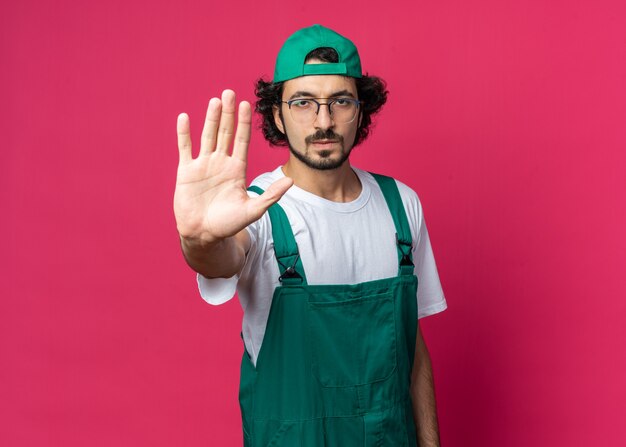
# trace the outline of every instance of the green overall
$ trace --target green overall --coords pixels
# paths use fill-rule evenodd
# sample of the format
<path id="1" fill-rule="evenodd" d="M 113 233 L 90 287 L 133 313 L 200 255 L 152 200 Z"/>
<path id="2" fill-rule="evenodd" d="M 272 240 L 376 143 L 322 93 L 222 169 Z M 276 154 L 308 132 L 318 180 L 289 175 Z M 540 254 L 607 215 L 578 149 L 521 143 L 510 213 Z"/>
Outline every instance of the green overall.
<path id="1" fill-rule="evenodd" d="M 263 342 L 255 367 L 245 349 L 241 366 L 240 398 L 245 447 L 332 447 L 416 446 L 416 436 L 409 390 L 417 327 L 417 279 L 413 272 L 410 229 L 395 181 L 388 177 L 374 175 L 381 188 L 395 225 L 399 269 L 398 276 L 351 285 L 308 285 L 294 236 L 284 210 L 277 203 L 269 208 L 275 252 L 279 266 L 281 284 L 274 292 Z M 262 190 L 254 186 L 249 189 L 261 194 Z"/>

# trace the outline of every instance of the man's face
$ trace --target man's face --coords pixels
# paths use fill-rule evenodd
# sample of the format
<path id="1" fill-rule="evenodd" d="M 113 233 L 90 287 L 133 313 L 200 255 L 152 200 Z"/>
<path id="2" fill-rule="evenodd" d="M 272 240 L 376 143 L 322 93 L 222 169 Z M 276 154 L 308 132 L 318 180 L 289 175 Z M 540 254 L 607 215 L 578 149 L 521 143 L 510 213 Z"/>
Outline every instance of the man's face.
<path id="1" fill-rule="evenodd" d="M 360 112 L 350 123 L 336 123 L 329 113 L 329 108 L 325 105 L 321 105 L 317 116 L 309 122 L 303 123 L 294 121 L 287 104 L 283 103 L 280 107 L 275 109 L 274 116 L 277 127 L 286 135 L 291 153 L 296 158 L 310 168 L 324 170 L 335 169 L 341 166 L 348 158 L 355 139 L 360 119 Z M 349 98 L 358 99 L 355 79 L 338 75 L 312 75 L 292 79 L 285 82 L 283 88 L 282 100 L 287 101 L 299 98 Z M 327 99 L 317 100 L 325 104 Z"/>

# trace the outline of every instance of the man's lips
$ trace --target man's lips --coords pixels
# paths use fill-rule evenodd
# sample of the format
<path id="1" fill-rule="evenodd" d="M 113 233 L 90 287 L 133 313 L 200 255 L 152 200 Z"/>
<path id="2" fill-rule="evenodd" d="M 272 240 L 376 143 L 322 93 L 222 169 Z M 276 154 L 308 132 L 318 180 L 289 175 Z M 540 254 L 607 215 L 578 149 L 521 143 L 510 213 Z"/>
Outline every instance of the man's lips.
<path id="1" fill-rule="evenodd" d="M 316 144 L 325 145 L 333 144 L 339 142 L 336 140 L 316 140 L 312 142 L 312 144 Z"/>

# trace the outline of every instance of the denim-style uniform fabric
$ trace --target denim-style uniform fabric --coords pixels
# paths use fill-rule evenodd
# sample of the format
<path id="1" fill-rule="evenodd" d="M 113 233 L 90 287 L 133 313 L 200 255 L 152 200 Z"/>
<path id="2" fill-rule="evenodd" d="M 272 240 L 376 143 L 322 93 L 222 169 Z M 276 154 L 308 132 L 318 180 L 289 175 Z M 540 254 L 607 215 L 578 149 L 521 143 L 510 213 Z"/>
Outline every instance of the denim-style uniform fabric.
<path id="1" fill-rule="evenodd" d="M 263 342 L 255 366 L 245 350 L 241 366 L 240 399 L 245 447 L 351 447 L 416 447 L 416 436 L 409 390 L 417 327 L 417 282 L 411 257 L 411 236 L 408 222 L 395 181 L 391 178 L 373 174 L 382 191 L 395 224 L 399 267 L 397 276 L 358 284 L 340 285 L 308 285 L 305 272 L 290 224 L 283 209 L 276 203 L 269 209 L 276 256 L 281 274 L 281 285 L 275 289 Z M 263 192 L 259 187 L 251 187 L 257 194 Z"/>

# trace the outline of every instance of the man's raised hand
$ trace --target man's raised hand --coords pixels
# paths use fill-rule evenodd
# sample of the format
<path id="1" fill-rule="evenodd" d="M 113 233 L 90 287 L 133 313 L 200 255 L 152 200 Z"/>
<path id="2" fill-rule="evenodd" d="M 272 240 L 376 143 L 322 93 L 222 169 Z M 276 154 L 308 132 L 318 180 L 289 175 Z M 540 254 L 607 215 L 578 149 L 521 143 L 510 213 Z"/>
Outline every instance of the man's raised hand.
<path id="1" fill-rule="evenodd" d="M 235 235 L 251 223 L 259 219 L 267 209 L 281 197 L 293 183 L 291 179 L 285 177 L 271 185 L 264 194 L 256 198 L 249 198 L 246 191 L 246 176 L 247 155 L 251 130 L 251 108 L 248 102 L 242 101 L 238 107 L 237 129 L 234 133 L 236 105 L 234 91 L 224 90 L 221 100 L 215 97 L 210 100 L 202 133 L 199 155 L 194 160 L 192 152 L 189 117 L 184 112 L 178 116 L 177 127 L 179 154 L 179 161 L 174 199 L 174 211 L 178 230 L 181 237 L 203 243 L 212 243 Z M 234 147 L 229 155 L 231 143 Z"/>

